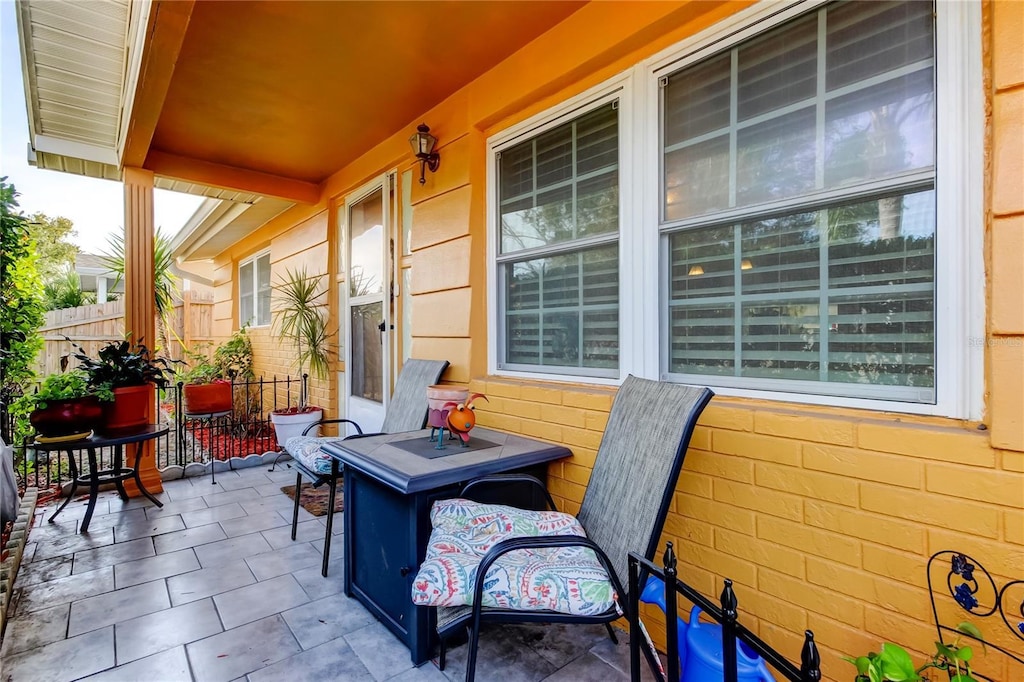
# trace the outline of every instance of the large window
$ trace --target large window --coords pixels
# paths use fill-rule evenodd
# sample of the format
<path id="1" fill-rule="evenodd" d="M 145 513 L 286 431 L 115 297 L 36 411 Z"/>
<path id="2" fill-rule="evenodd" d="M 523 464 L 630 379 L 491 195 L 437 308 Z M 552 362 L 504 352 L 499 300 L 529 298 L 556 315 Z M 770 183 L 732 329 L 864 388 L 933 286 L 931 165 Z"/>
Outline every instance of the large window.
<path id="1" fill-rule="evenodd" d="M 271 291 L 270 258 L 269 253 L 264 253 L 241 263 L 239 267 L 239 325 L 265 326 L 270 324 L 271 318 Z"/>
<path id="2" fill-rule="evenodd" d="M 721 385 L 926 403 L 935 402 L 936 369 L 935 202 L 935 77 L 933 5 L 926 2 L 855 2 L 832 4 L 661 77 L 661 238 L 665 287 L 662 365 L 669 377 Z"/>
<path id="3" fill-rule="evenodd" d="M 497 181 L 499 309 L 502 329 L 498 368 L 613 377 L 619 374 L 619 146 L 617 102 L 611 101 L 548 128 L 525 140 L 519 139 L 496 151 Z"/>

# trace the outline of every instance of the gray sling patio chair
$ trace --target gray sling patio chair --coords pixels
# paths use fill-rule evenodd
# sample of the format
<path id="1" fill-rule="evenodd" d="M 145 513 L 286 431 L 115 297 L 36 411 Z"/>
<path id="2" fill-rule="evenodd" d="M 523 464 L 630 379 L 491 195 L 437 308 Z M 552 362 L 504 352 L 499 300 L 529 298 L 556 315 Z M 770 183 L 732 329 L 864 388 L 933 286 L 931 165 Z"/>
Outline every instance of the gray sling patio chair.
<path id="1" fill-rule="evenodd" d="M 304 475 L 310 479 L 314 488 L 329 483 L 329 499 L 322 567 L 322 576 L 327 577 L 332 532 L 337 480 L 344 474 L 338 462 L 320 449 L 324 443 L 353 438 L 418 430 L 425 427 L 427 416 L 426 388 L 439 382 L 442 374 L 449 365 L 448 361 L 410 359 L 405 362 L 397 381 L 379 433 L 363 433 L 362 428 L 356 422 L 346 419 L 326 419 L 309 426 L 301 436 L 290 438 L 283 447 L 292 457 L 296 472 L 296 488 L 291 529 L 291 540 L 296 539 L 302 479 Z M 320 424 L 351 424 L 357 433 L 349 436 L 313 437 L 305 435 Z"/>
<path id="2" fill-rule="evenodd" d="M 451 535 L 445 534 L 456 517 L 460 523 L 473 514 L 473 503 L 463 499 L 435 503 L 432 514 L 434 528 L 426 558 L 414 583 L 414 602 L 423 604 L 416 590 L 444 592 L 457 584 L 462 592 L 437 609 L 437 630 L 441 640 L 439 667 L 445 668 L 446 640 L 470 628 L 466 681 L 474 681 L 481 622 L 565 622 L 605 624 L 612 639 L 616 639 L 610 623 L 625 615 L 628 554 L 631 550 L 653 560 L 696 420 L 714 394 L 708 389 L 628 377 L 616 394 L 580 511 L 576 518 L 587 536 L 567 533 L 551 516 L 504 507 L 497 511 L 507 523 L 503 530 L 493 531 L 499 524 L 489 523 L 497 507 L 477 504 L 482 513 Z M 569 596 L 557 596 L 558 610 L 521 610 L 555 602 L 547 597 L 561 585 Z M 503 480 L 499 475 L 468 483 L 462 493 L 472 498 L 470 488 Z M 486 525 L 495 533 L 488 539 L 471 529 Z M 611 597 L 605 602 L 587 596 L 600 593 Z M 534 522 L 539 533 L 522 534 Z M 444 505 L 449 504 L 452 512 L 445 518 Z M 602 579 L 606 589 L 594 586 Z M 653 668 L 652 654 L 644 647 Z"/>

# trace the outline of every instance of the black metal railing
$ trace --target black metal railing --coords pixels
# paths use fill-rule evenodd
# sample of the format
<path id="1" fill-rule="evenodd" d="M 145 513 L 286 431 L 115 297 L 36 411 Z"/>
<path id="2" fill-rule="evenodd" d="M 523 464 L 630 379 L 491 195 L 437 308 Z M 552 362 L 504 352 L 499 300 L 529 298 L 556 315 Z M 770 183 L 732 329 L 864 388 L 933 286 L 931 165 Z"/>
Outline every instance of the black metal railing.
<path id="1" fill-rule="evenodd" d="M 1006 657 L 1006 665 L 1017 673 L 1008 677 L 1012 679 L 1024 679 L 1024 579 L 1012 579 L 999 586 L 992 574 L 975 558 L 965 553 L 951 550 L 943 550 L 931 555 L 926 568 L 930 602 L 939 640 L 949 647 L 956 647 L 959 640 L 973 640 L 981 644 L 985 653 L 992 656 L 984 661 L 975 656 L 970 662 L 973 669 L 1000 665 L 994 652 L 998 652 Z M 957 627 L 950 624 L 956 620 L 962 620 L 964 611 L 974 618 L 969 619 L 974 628 Z M 971 677 L 986 680 L 997 680 L 974 669 Z M 1001 631 L 1004 626 L 1008 630 L 1010 637 Z M 942 609 L 939 602 L 946 602 Z"/>
<path id="2" fill-rule="evenodd" d="M 157 469 L 222 460 L 279 450 L 269 414 L 278 408 L 296 404 L 307 389 L 307 378 L 286 377 L 267 379 L 261 377 L 253 380 L 232 382 L 233 405 L 230 412 L 213 417 L 193 418 L 184 413 L 181 402 L 181 383 L 157 394 L 159 422 L 169 425 L 168 433 L 154 441 Z M 65 452 L 37 452 L 31 445 L 31 436 L 15 442 L 15 417 L 9 414 L 5 406 L 0 405 L 0 431 L 13 447 L 15 470 L 21 488 L 34 487 L 44 490 L 56 487 L 71 479 Z M 101 468 L 110 468 L 115 453 L 111 447 L 97 450 L 97 465 Z M 76 462 L 80 474 L 89 473 L 88 458 L 84 451 L 76 451 Z"/>
<path id="3" fill-rule="evenodd" d="M 730 580 L 726 579 L 720 599 L 720 605 L 716 605 L 691 587 L 677 578 L 677 562 L 672 543 L 668 541 L 663 559 L 664 566 L 660 568 L 637 554 L 631 552 L 628 559 L 629 583 L 628 589 L 630 629 L 633 634 L 630 638 L 631 680 L 640 680 L 640 633 L 645 633 L 639 618 L 640 580 L 641 575 L 660 578 L 665 586 L 666 639 L 667 671 L 655 670 L 655 675 L 661 680 L 678 681 L 681 677 L 677 623 L 678 594 L 699 607 L 706 615 L 722 626 L 722 657 L 724 682 L 738 682 L 737 642 L 742 642 L 785 678 L 793 682 L 817 682 L 823 678 L 820 669 L 820 656 L 811 630 L 806 630 L 799 668 L 738 622 L 738 602 Z"/>

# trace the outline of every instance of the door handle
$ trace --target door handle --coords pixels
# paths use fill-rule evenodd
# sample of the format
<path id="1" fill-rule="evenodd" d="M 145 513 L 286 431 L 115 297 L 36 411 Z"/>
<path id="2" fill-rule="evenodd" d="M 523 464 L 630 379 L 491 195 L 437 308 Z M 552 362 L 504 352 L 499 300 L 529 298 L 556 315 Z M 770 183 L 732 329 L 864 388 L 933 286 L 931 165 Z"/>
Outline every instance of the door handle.
<path id="1" fill-rule="evenodd" d="M 378 330 L 380 335 L 380 341 L 383 345 L 383 335 L 387 328 L 386 321 L 381 321 L 378 326 Z"/>

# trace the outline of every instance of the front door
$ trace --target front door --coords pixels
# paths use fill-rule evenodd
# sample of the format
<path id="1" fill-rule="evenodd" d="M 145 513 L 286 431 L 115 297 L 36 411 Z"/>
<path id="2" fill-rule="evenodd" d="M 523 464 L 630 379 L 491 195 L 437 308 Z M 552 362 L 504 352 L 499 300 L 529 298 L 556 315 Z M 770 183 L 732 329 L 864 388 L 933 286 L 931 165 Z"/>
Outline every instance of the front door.
<path id="1" fill-rule="evenodd" d="M 390 353 L 390 267 L 387 247 L 390 242 L 390 191 L 386 175 L 350 196 L 345 203 L 347 249 L 345 322 L 346 332 L 346 377 L 347 417 L 360 425 L 364 432 L 378 432 L 382 424 L 389 396 L 390 379 L 388 370 Z"/>

